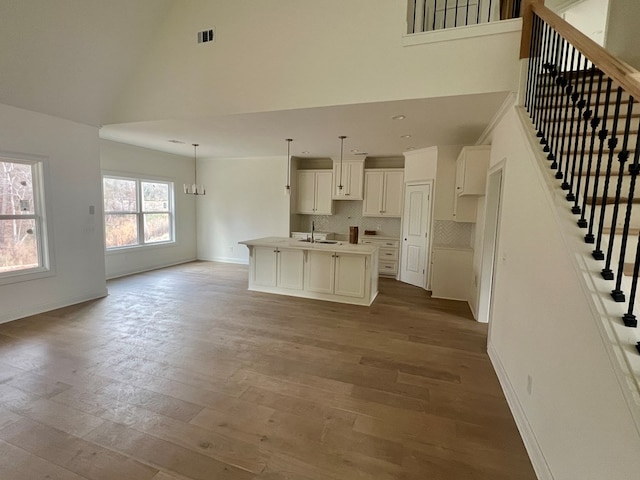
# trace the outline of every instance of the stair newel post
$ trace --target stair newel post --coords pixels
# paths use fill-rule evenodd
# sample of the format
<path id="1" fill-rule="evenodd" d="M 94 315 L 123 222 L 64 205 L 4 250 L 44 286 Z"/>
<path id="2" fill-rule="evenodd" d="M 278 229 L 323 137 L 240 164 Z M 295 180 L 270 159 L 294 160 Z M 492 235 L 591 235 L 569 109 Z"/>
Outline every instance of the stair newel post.
<path id="1" fill-rule="evenodd" d="M 631 126 L 631 116 L 633 113 L 633 99 L 631 96 L 627 105 L 627 116 L 622 144 L 622 149 L 618 155 L 618 161 L 620 164 L 620 169 L 618 172 L 618 179 L 616 183 L 616 195 L 613 204 L 613 213 L 611 216 L 611 232 L 609 235 L 609 243 L 607 247 L 607 253 L 605 265 L 602 271 L 602 277 L 606 280 L 613 280 L 613 272 L 611 269 L 611 259 L 613 255 L 613 246 L 615 242 L 615 233 L 618 222 L 618 214 L 620 210 L 620 202 L 622 195 L 622 182 L 624 179 L 624 165 L 630 156 L 627 150 L 629 139 L 629 129 Z M 610 138 L 615 138 L 614 147 L 617 146 L 617 139 L 615 133 L 617 126 L 614 118 L 614 135 Z M 622 97 L 622 87 L 618 87 L 617 101 L 621 101 Z M 614 295 L 615 302 L 624 302 L 624 295 L 621 291 L 619 295 L 622 300 L 617 300 Z M 631 204 L 627 204 L 627 212 L 631 215 Z M 624 260 L 624 249 L 621 248 L 621 255 Z M 616 104 L 616 117 L 620 110 Z M 626 234 L 622 233 L 623 241 Z"/>
<path id="2" fill-rule="evenodd" d="M 569 122 L 569 109 L 572 105 L 572 95 L 574 87 L 572 81 L 573 71 L 576 51 L 575 47 L 571 47 L 571 61 L 565 68 L 567 78 L 563 87 L 565 104 L 562 131 L 562 135 L 560 150 L 556 156 L 559 160 L 558 170 L 556 174 L 556 179 L 564 179 L 561 188 L 566 191 L 569 187 L 567 181 L 567 177 L 569 168 L 570 148 L 568 154 L 565 150 L 567 135 L 567 125 Z M 570 126 L 572 132 L 573 124 L 575 108 L 575 103 L 571 110 L 571 121 Z M 560 136 L 559 127 L 557 136 Z M 567 51 L 567 63 L 569 57 Z M 562 171 L 564 164 L 564 174 Z"/>
<path id="3" fill-rule="evenodd" d="M 593 232 L 595 219 L 595 214 L 598 198 L 598 190 L 597 186 L 600 174 L 604 152 L 604 144 L 608 134 L 607 126 L 608 122 L 608 114 L 612 85 L 612 80 L 608 78 L 605 96 L 604 109 L 601 125 L 601 129 L 598 133 L 599 142 L 598 155 L 596 165 L 596 175 L 597 175 L 592 197 L 592 207 L 591 216 L 589 224 L 589 231 L 585 236 L 585 243 L 595 243 L 595 236 Z M 598 245 L 592 254 L 595 259 L 603 259 L 602 251 L 600 253 L 600 243 L 603 219 L 600 224 L 600 228 L 597 233 L 598 239 Z M 605 189 L 609 189 L 606 186 L 609 174 L 606 175 L 605 182 Z M 605 203 L 602 208 L 601 213 L 601 217 L 603 218 Z"/>
<path id="4" fill-rule="evenodd" d="M 582 101 L 584 101 L 584 96 L 585 86 L 587 82 L 587 76 L 589 85 L 587 99 L 584 113 L 581 115 L 584 121 L 581 138 L 580 159 L 579 167 L 577 175 L 577 181 L 574 204 L 572 208 L 572 213 L 577 214 L 583 213 L 579 204 L 579 200 L 581 191 L 583 174 L 585 174 L 584 167 L 585 153 L 589 122 L 591 119 L 593 112 L 591 108 L 593 89 L 595 71 L 595 67 L 592 63 L 591 68 L 587 68 L 588 59 L 585 56 L 585 63 L 584 76 L 582 90 Z M 591 163 L 589 157 L 589 169 L 586 170 L 585 184 L 584 188 L 586 193 L 588 188 Z M 577 144 L 576 149 L 577 152 Z"/>
<path id="5" fill-rule="evenodd" d="M 544 111 L 538 136 L 541 137 L 540 144 L 546 146 L 549 135 L 549 131 L 551 115 L 551 107 L 553 99 L 553 94 L 555 86 L 555 81 L 557 73 L 556 65 L 554 64 L 559 35 L 550 27 L 548 27 L 549 31 L 549 43 L 547 51 L 547 60 L 544 68 L 547 70 L 547 81 L 545 87 L 545 95 L 546 95 Z"/>
<path id="6" fill-rule="evenodd" d="M 579 180 L 582 166 L 579 167 L 579 171 L 576 171 L 576 166 L 578 155 L 578 147 L 580 139 L 583 113 L 586 103 L 584 96 L 585 90 L 585 74 L 587 71 L 587 65 L 588 61 L 585 56 L 583 64 L 583 74 L 576 73 L 576 78 L 574 92 L 572 96 L 572 100 L 574 105 L 573 111 L 577 110 L 577 122 L 575 130 L 575 138 L 573 135 L 573 123 L 574 117 L 572 112 L 572 127 L 569 139 L 573 139 L 573 151 L 570 176 L 569 179 L 569 191 L 566 196 L 566 199 L 571 202 L 576 200 L 578 192 L 574 193 L 574 187 L 576 184 L 576 176 Z M 579 73 L 581 62 L 583 59 L 581 54 L 579 54 L 577 67 Z M 572 207 L 572 213 L 579 214 L 579 210 L 575 211 L 576 206 Z M 580 83 L 580 90 L 578 93 L 578 86 Z M 583 164 L 581 159 L 580 164 Z"/>
<path id="7" fill-rule="evenodd" d="M 629 232 L 637 173 L 631 173 L 636 170 L 633 163 L 629 170 L 631 178 L 626 204 L 625 222 L 623 228 L 616 280 L 616 285 L 614 289 L 611 293 L 613 299 L 617 302 L 623 302 L 625 298 L 621 288 L 622 277 L 624 268 L 627 240 Z M 625 127 L 622 149 L 618 155 L 620 165 L 620 169 L 616 194 L 616 201 L 614 211 L 614 217 L 611 236 L 613 237 L 615 231 L 614 229 L 620 201 L 621 201 L 621 191 L 624 174 L 625 163 L 629 158 L 628 143 L 629 139 L 634 100 L 630 95 L 627 107 Z M 609 265 L 612 252 L 613 241 L 610 242 L 607 259 Z"/>
<path id="8" fill-rule="evenodd" d="M 555 64 L 558 65 L 554 82 L 554 94 L 553 119 L 550 115 L 550 125 L 548 131 L 547 142 L 543 151 L 548 152 L 547 159 L 552 161 L 551 169 L 562 167 L 558 162 L 558 147 L 559 143 L 558 134 L 560 127 L 560 121 L 558 109 L 562 102 L 562 97 L 566 81 L 565 75 L 566 69 L 566 65 L 562 68 L 562 58 L 566 58 L 565 51 L 565 47 L 568 47 L 568 43 L 555 32 L 559 39 L 558 46 L 559 50 L 556 51 L 556 57 Z"/>

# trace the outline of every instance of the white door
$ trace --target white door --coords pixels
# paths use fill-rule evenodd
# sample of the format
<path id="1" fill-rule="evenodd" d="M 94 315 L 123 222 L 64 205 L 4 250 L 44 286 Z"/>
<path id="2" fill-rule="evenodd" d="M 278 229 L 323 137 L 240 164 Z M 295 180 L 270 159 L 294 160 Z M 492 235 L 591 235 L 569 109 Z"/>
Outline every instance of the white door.
<path id="1" fill-rule="evenodd" d="M 412 284 L 425 289 L 428 276 L 427 267 L 427 255 L 428 249 L 431 202 L 431 186 L 427 184 L 419 184 L 417 185 L 407 185 L 405 192 L 403 231 L 403 240 L 401 258 L 400 280 L 406 283 Z"/>

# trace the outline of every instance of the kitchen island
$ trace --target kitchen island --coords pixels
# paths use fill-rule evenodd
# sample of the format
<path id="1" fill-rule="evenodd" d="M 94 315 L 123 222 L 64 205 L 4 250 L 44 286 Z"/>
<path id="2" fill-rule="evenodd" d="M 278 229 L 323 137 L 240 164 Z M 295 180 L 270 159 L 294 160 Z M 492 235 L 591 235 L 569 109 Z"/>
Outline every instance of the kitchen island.
<path id="1" fill-rule="evenodd" d="M 249 290 L 276 294 L 293 296 L 360 305 L 371 305 L 378 293 L 378 247 L 374 245 L 354 245 L 346 242 L 322 241 L 313 243 L 284 237 L 268 237 L 240 242 L 249 248 L 250 257 Z"/>

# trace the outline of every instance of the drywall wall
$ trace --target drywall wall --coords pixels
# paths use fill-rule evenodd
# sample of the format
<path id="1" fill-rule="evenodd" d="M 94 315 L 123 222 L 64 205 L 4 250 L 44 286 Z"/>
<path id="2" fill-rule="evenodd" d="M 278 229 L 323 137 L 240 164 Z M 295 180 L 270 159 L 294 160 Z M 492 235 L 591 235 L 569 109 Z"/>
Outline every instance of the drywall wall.
<path id="1" fill-rule="evenodd" d="M 0 285 L 0 322 L 19 318 L 106 295 L 104 262 L 98 129 L 49 116 L 0 104 L 0 142 L 3 152 L 14 152 L 19 154 L 45 157 L 46 168 L 45 185 L 49 211 L 52 241 L 51 250 L 55 269 L 52 276 L 30 281 Z M 90 206 L 94 206 L 94 214 L 90 215 Z"/>
<path id="2" fill-rule="evenodd" d="M 635 68 L 640 70 L 640 49 L 637 48 L 640 43 L 640 29 L 637 28 L 640 21 L 640 3 L 636 0 L 617 0 L 609 2 L 609 11 L 607 22 L 605 40 L 605 48 L 610 51 Z"/>
<path id="3" fill-rule="evenodd" d="M 572 260 L 575 253 L 566 248 L 570 239 L 578 239 L 582 233 L 572 225 L 571 236 L 562 235 L 556 209 L 566 207 L 562 192 L 552 195 L 532 154 L 515 110 L 511 110 L 499 123 L 493 133 L 491 158 L 492 166 L 505 159 L 503 193 L 494 288 L 495 292 L 490 323 L 489 350 L 523 436 L 542 478 L 561 480 L 626 480 L 637 477 L 640 466 L 640 436 L 617 379 L 589 304 L 589 298 Z M 594 273 L 602 266 L 595 264 Z"/>
<path id="4" fill-rule="evenodd" d="M 411 182 L 427 180 L 431 180 L 436 178 L 438 158 L 438 146 L 430 147 L 406 152 L 403 154 L 405 158 L 404 167 L 405 169 L 404 182 Z"/>
<path id="5" fill-rule="evenodd" d="M 100 164 L 103 172 L 126 175 L 131 174 L 137 176 L 174 182 L 175 192 L 174 202 L 175 208 L 175 243 L 123 249 L 106 252 L 105 260 L 106 276 L 110 278 L 195 260 L 196 256 L 195 213 L 195 197 L 183 194 L 183 183 L 193 183 L 194 159 L 108 141 L 100 140 Z"/>
<path id="6" fill-rule="evenodd" d="M 562 15 L 565 20 L 600 45 L 604 46 L 607 17 L 608 14 L 609 0 L 585 0 L 567 9 Z"/>
<path id="7" fill-rule="evenodd" d="M 197 198 L 197 233 L 198 259 L 239 263 L 248 263 L 249 256 L 247 246 L 237 245 L 239 241 L 271 236 L 289 236 L 289 206 L 290 198 L 282 192 L 286 181 L 286 157 L 260 157 L 262 158 L 198 159 L 198 173 L 199 181 L 207 186 L 207 195 Z"/>
<path id="8" fill-rule="evenodd" d="M 383 0 L 327 0 L 321 1 L 277 0 L 265 2 L 250 0 L 215 2 L 207 0 L 176 0 L 163 25 L 105 123 L 113 123 L 266 111 L 478 93 L 516 90 L 518 78 L 518 54 L 520 35 L 518 31 L 442 42 L 403 46 L 402 39 L 406 31 L 406 2 Z M 215 27 L 215 42 L 200 44 L 196 43 L 197 31 Z"/>

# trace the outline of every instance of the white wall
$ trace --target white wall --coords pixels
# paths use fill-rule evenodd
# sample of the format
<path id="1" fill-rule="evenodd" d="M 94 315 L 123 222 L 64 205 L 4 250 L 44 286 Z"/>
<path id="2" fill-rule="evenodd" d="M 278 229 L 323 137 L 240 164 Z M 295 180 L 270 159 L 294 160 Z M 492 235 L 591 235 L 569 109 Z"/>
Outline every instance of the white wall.
<path id="1" fill-rule="evenodd" d="M 195 197 L 183 194 L 183 183 L 193 183 L 194 167 L 194 159 L 104 140 L 100 140 L 100 162 L 102 170 L 113 173 L 130 174 L 173 181 L 175 185 L 175 228 L 176 242 L 172 244 L 150 246 L 143 248 L 133 248 L 107 252 L 105 262 L 107 279 L 189 261 L 196 259 L 195 210 Z"/>
<path id="2" fill-rule="evenodd" d="M 262 158 L 198 159 L 198 171 L 199 181 L 207 186 L 207 196 L 197 198 L 197 217 L 198 259 L 242 263 L 248 263 L 249 256 L 247 246 L 237 245 L 239 241 L 271 236 L 289 236 L 289 197 L 284 194 L 283 189 L 286 182 L 286 157 L 260 157 Z"/>
<path id="3" fill-rule="evenodd" d="M 429 180 L 436 178 L 438 159 L 438 147 L 434 146 L 413 151 L 404 152 L 405 159 L 404 182 L 414 181 Z"/>
<path id="4" fill-rule="evenodd" d="M 563 13 L 562 17 L 568 22 L 601 46 L 604 46 L 609 0 L 585 0 L 568 9 Z"/>
<path id="5" fill-rule="evenodd" d="M 493 165 L 506 158 L 502 211 L 495 277 L 495 293 L 490 329 L 489 350 L 521 430 L 538 466 L 546 464 L 554 480 L 626 480 L 638 477 L 640 469 L 640 436 L 608 355 L 589 304 L 589 299 L 572 259 L 576 253 L 566 248 L 570 240 L 587 249 L 583 242 L 578 241 L 583 233 L 572 224 L 569 236 L 562 237 L 557 209 L 568 208 L 560 190 L 556 206 L 542 175 L 546 173 L 535 164 L 515 110 L 511 110 L 498 124 L 493 134 L 491 160 Z M 531 394 L 527 390 L 528 375 L 532 380 Z M 594 275 L 602 267 L 593 262 Z"/>
<path id="6" fill-rule="evenodd" d="M 48 181 L 45 186 L 50 208 L 53 244 L 52 254 L 55 265 L 55 276 L 0 286 L 0 322 L 15 319 L 106 295 L 105 272 L 104 268 L 102 216 L 98 129 L 49 116 L 0 104 L 0 144 L 3 151 L 48 157 Z M 89 206 L 95 206 L 94 216 L 89 214 Z"/>
<path id="7" fill-rule="evenodd" d="M 637 48 L 640 43 L 640 30 L 638 26 L 640 22 L 640 3 L 636 0 L 616 0 L 610 2 L 609 7 L 605 40 L 605 48 L 606 48 L 636 69 L 640 70 L 640 49 Z"/>
<path id="8" fill-rule="evenodd" d="M 406 30 L 406 1 L 400 0 L 272 0 L 268 1 L 240 0 L 217 2 L 206 0 L 177 0 L 153 44 L 105 123 L 115 123 L 183 117 L 254 112 L 465 94 L 517 90 L 519 35 L 518 31 L 437 43 L 402 46 L 402 40 Z M 216 40 L 210 44 L 196 44 L 196 31 L 215 26 Z"/>

